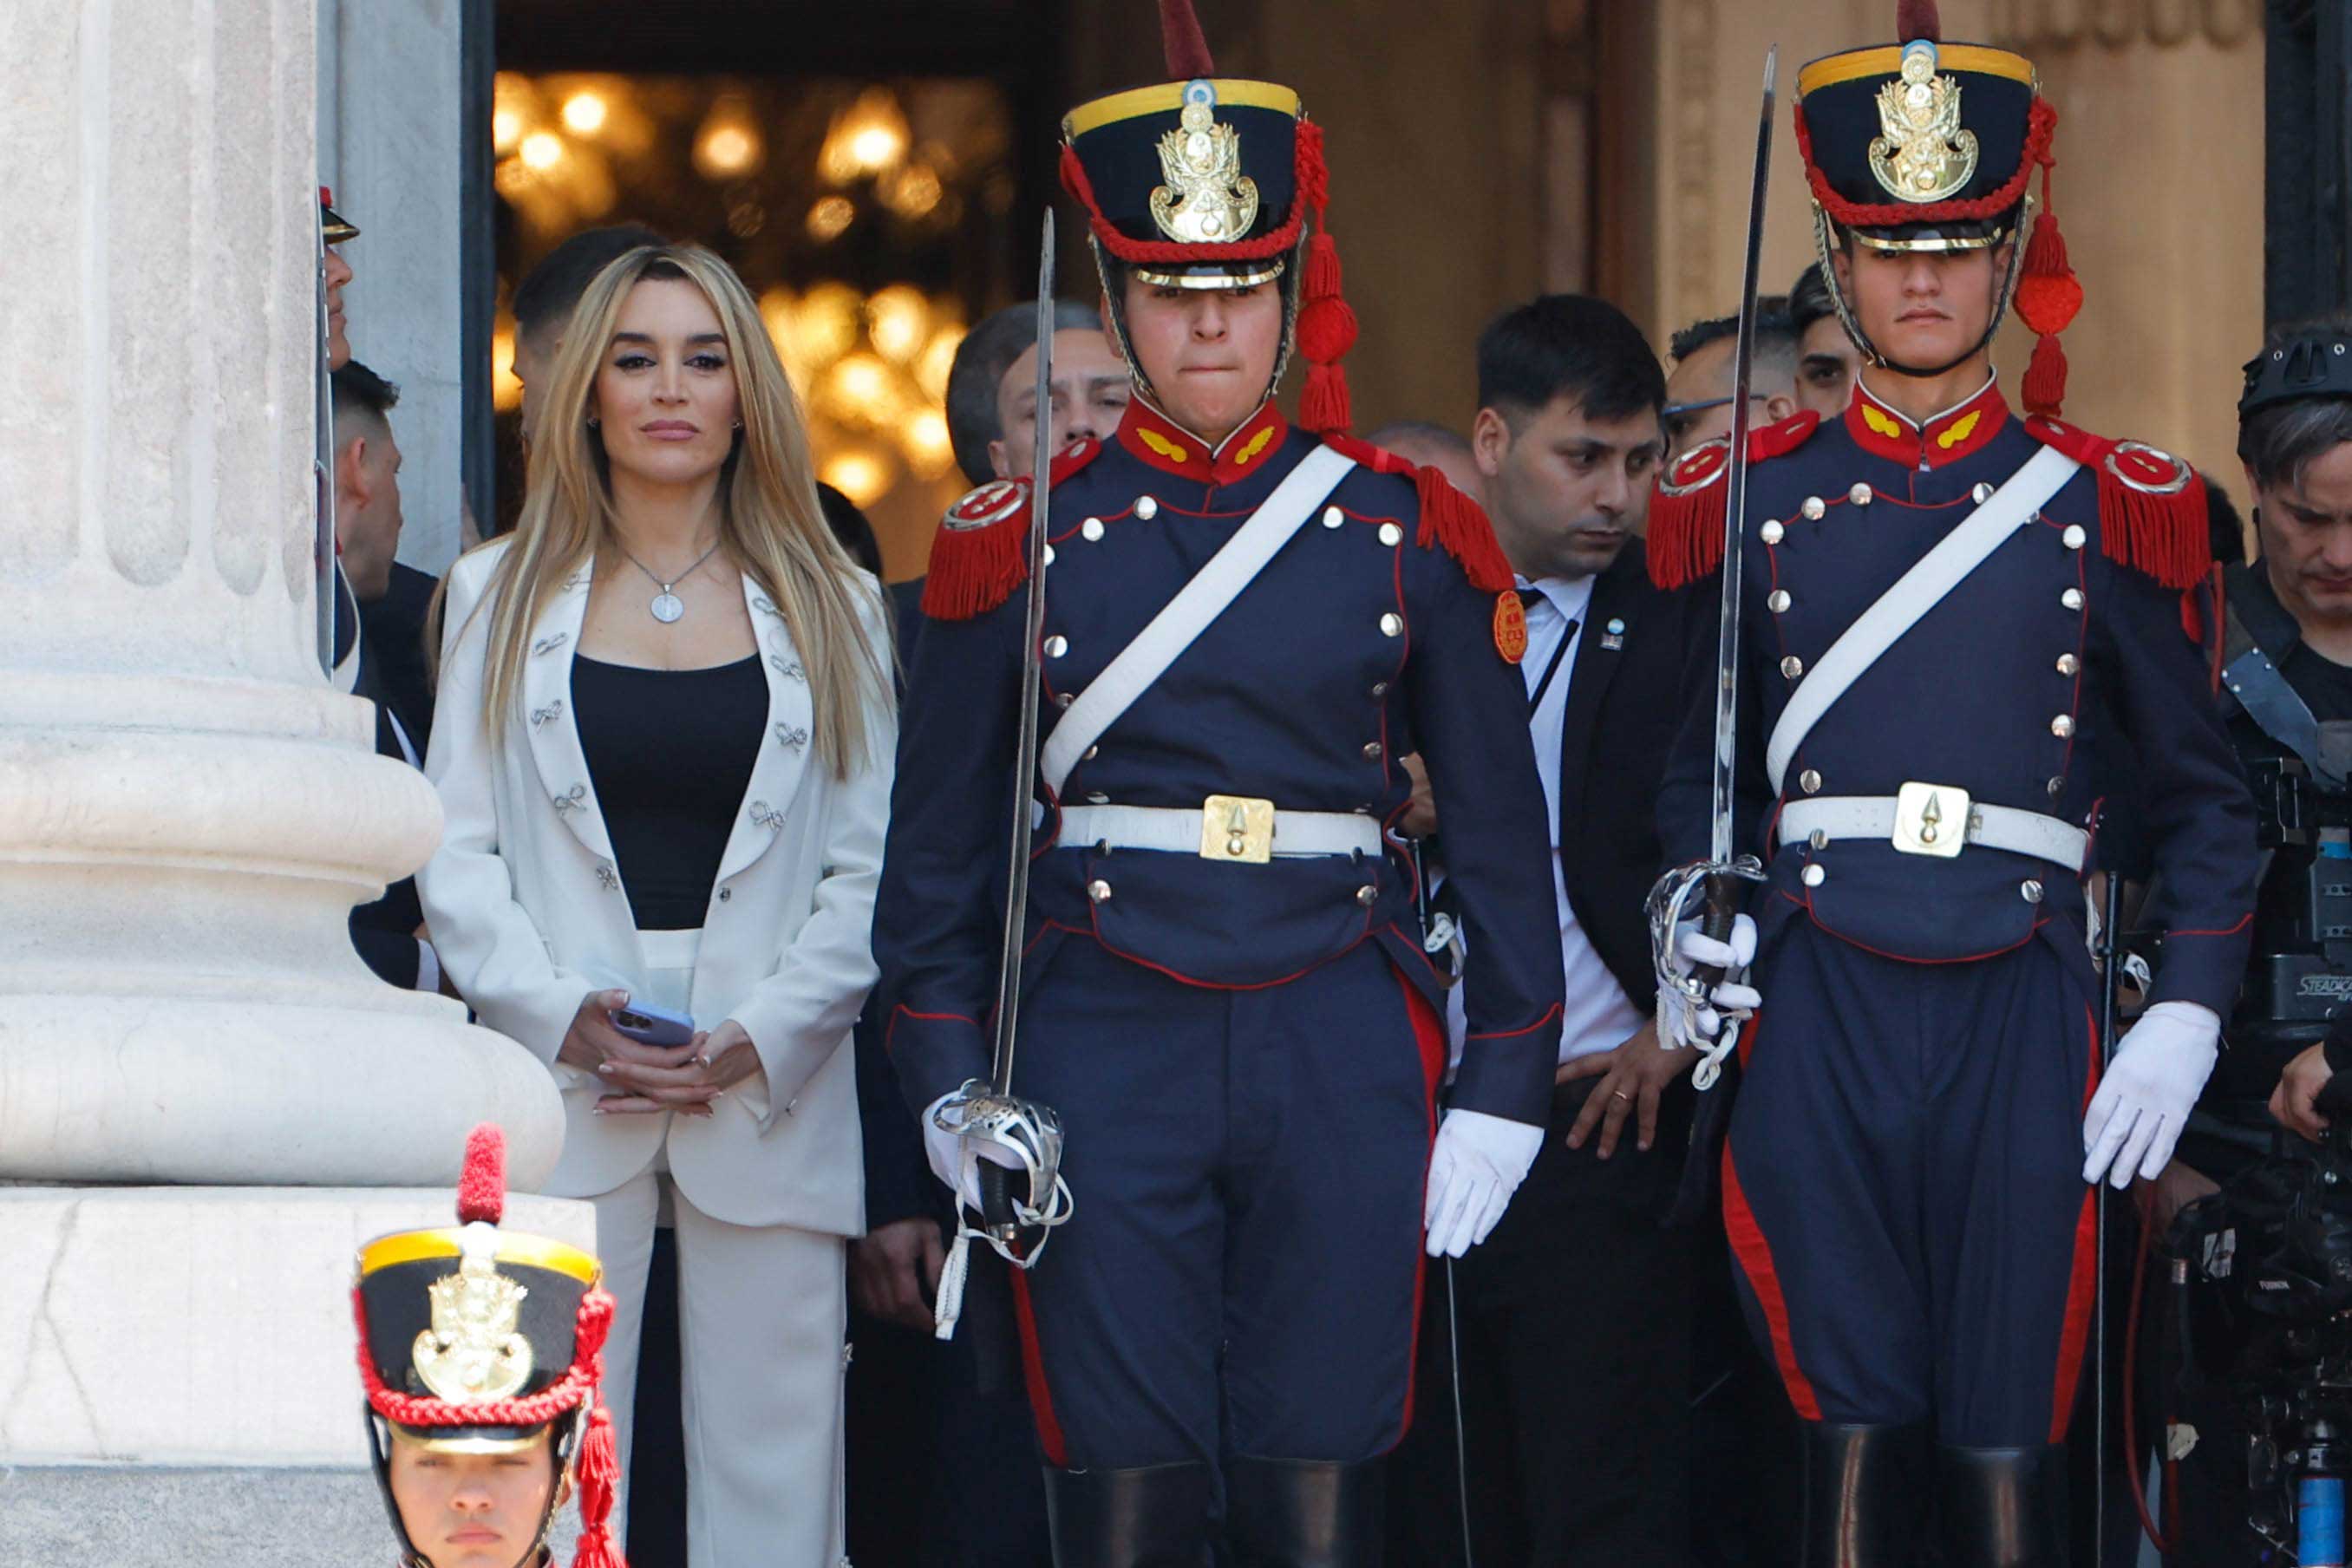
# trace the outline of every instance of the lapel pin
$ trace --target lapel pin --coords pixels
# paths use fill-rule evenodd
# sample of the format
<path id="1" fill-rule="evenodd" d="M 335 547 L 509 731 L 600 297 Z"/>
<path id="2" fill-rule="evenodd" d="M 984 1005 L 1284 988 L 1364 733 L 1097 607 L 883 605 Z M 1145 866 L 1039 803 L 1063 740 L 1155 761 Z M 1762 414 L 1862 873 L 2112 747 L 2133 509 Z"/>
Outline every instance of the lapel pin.
<path id="1" fill-rule="evenodd" d="M 1622 648 L 1626 624 L 1622 618 L 1612 618 L 1605 626 L 1601 646 L 1604 651 L 1615 651 Z"/>

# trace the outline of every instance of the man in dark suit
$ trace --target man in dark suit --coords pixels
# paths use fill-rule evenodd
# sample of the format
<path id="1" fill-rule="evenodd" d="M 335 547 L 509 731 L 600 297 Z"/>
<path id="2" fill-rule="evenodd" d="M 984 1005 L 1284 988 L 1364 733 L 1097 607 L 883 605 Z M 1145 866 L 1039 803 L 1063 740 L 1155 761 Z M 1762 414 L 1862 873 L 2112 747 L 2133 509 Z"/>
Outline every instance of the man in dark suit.
<path id="1" fill-rule="evenodd" d="M 1637 541 L 1660 453 L 1664 381 L 1653 350 L 1623 313 L 1599 300 L 1549 295 L 1503 315 L 1478 343 L 1480 409 L 1470 438 L 1485 500 L 1527 609 L 1528 720 L 1553 816 L 1557 900 L 1567 1003 L 1548 1138 L 1527 1180 L 1490 1237 L 1431 1282 L 1421 1410 L 1449 1425 L 1458 1407 L 1461 1443 L 1423 1440 L 1406 1457 L 1396 1554 L 1419 1562 L 1460 1562 L 1465 1539 L 1478 1563 L 1681 1565 L 1686 1559 L 1682 1435 L 1687 1403 L 1687 1316 L 1695 1233 L 1660 1227 L 1682 1164 L 1678 1135 L 1688 1122 L 1687 1053 L 1661 1051 L 1651 1018 L 1655 991 L 1643 902 L 1660 866 L 1654 799 L 1686 700 L 1691 617 L 1712 616 L 1706 605 L 1649 585 Z M 1444 801 L 1432 855 L 1442 863 Z"/>
<path id="2" fill-rule="evenodd" d="M 336 615 L 339 666 L 349 654 L 348 638 L 360 639 L 356 693 L 376 704 L 376 751 L 385 757 L 420 767 L 431 721 L 430 687 L 423 678 L 422 613 L 415 614 L 412 651 L 404 626 L 415 587 L 405 584 L 403 598 L 394 602 L 395 555 L 403 521 L 398 478 L 402 457 L 389 420 L 400 390 L 359 362 L 352 360 L 331 373 L 335 447 L 333 472 L 339 589 L 345 597 Z M 422 931 L 423 917 L 413 879 L 404 879 L 373 902 L 353 909 L 349 922 L 354 946 L 372 970 L 388 984 L 406 989 L 438 990 L 440 967 Z M 413 572 L 429 599 L 432 580 Z"/>

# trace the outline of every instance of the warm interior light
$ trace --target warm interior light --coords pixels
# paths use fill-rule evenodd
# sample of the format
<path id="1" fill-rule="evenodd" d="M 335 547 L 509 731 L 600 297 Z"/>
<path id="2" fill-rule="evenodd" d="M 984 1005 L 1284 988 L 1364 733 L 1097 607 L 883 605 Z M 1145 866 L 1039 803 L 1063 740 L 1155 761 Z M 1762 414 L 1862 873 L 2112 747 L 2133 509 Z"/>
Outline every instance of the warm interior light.
<path id="1" fill-rule="evenodd" d="M 933 479 L 945 473 L 954 461 L 952 437 L 943 412 L 937 408 L 925 408 L 915 415 L 904 426 L 903 440 L 909 465 L 921 479 Z"/>
<path id="2" fill-rule="evenodd" d="M 929 324 L 929 304 L 919 289 L 902 283 L 880 289 L 867 303 L 867 331 L 874 347 L 887 359 L 903 364 L 911 360 L 923 346 Z"/>
<path id="3" fill-rule="evenodd" d="M 541 131 L 533 132 L 523 139 L 520 146 L 520 155 L 524 165 L 536 172 L 545 172 L 562 160 L 565 148 L 561 138 L 552 132 Z"/>
<path id="4" fill-rule="evenodd" d="M 848 409 L 872 411 L 888 396 L 890 382 L 887 367 L 873 355 L 860 353 L 846 357 L 835 366 L 829 384 L 830 390 Z"/>
<path id="5" fill-rule="evenodd" d="M 934 333 L 912 367 L 915 380 L 926 397 L 932 402 L 943 404 L 956 353 L 966 331 L 960 323 L 942 324 Z"/>
<path id="6" fill-rule="evenodd" d="M 806 218 L 806 226 L 811 237 L 822 242 L 829 242 L 838 237 L 850 227 L 856 217 L 856 205 L 845 196 L 835 195 L 823 197 L 813 205 Z"/>
<path id="7" fill-rule="evenodd" d="M 887 491 L 891 478 L 889 467 L 881 456 L 865 448 L 850 448 L 835 455 L 824 464 L 819 477 L 844 493 L 860 510 L 871 506 Z"/>
<path id="8" fill-rule="evenodd" d="M 566 127 L 577 134 L 591 135 L 602 129 L 607 119 L 608 106 L 604 97 L 593 91 L 584 90 L 574 94 L 562 105 L 562 117 Z"/>
<path id="9" fill-rule="evenodd" d="M 900 171 L 883 184 L 883 200 L 893 211 L 908 219 L 919 219 L 938 208 L 943 194 L 943 186 L 937 173 L 926 164 L 913 164 Z"/>
<path id="10" fill-rule="evenodd" d="M 742 177 L 755 172 L 764 160 L 765 144 L 743 99 L 730 93 L 716 100 L 698 132 L 693 157 L 698 170 L 708 179 L 718 181 Z"/>
<path id="11" fill-rule="evenodd" d="M 500 156 L 512 152 L 522 135 L 522 119 L 518 111 L 509 108 L 499 108 L 493 111 L 493 133 L 495 150 Z"/>
<path id="12" fill-rule="evenodd" d="M 510 320 L 503 320 L 492 338 L 492 360 L 494 406 L 500 411 L 510 411 L 520 406 L 524 386 L 512 369 L 515 346 L 515 334 Z"/>
<path id="13" fill-rule="evenodd" d="M 836 117 L 820 152 L 820 170 L 827 179 L 837 184 L 881 174 L 904 159 L 909 141 L 907 121 L 892 92 L 877 86 L 864 92 L 850 108 Z"/>
<path id="14" fill-rule="evenodd" d="M 858 340 L 864 299 L 856 290 L 839 281 L 824 281 L 812 286 L 791 310 L 789 331 L 790 358 L 811 374 L 828 367 L 852 349 Z"/>

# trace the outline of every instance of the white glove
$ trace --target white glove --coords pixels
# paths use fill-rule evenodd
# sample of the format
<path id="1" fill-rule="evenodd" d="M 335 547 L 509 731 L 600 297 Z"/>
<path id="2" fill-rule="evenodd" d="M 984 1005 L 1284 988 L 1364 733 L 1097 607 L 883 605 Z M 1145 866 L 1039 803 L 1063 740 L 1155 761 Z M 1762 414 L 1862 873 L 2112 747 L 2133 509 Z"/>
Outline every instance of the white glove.
<path id="1" fill-rule="evenodd" d="M 1462 1109 L 1447 1110 L 1438 1131 L 1427 1176 L 1424 1217 L 1427 1255 L 1458 1258 L 1488 1236 L 1533 1163 L 1547 1134 L 1542 1127 Z"/>
<path id="2" fill-rule="evenodd" d="M 2135 1175 L 2154 1179 L 2169 1161 L 2188 1115 L 2216 1062 L 2221 1024 L 2213 1010 L 2194 1003 L 2173 1001 L 2151 1005 L 2125 1036 L 2088 1108 L 2082 1134 L 2087 1154 L 2082 1179 L 2095 1185 L 2104 1175 L 2117 1190 L 2128 1185 Z"/>
<path id="3" fill-rule="evenodd" d="M 964 1205 L 976 1212 L 982 1208 L 977 1163 L 983 1153 L 991 1162 L 1018 1172 L 1022 1167 L 1011 1151 L 992 1143 L 980 1144 L 976 1151 L 968 1147 L 961 1136 L 938 1126 L 938 1112 L 954 1095 L 944 1095 L 926 1108 L 921 1119 L 926 1157 L 934 1175 L 956 1193 Z"/>
<path id="4" fill-rule="evenodd" d="M 1678 935 L 1675 948 L 1679 972 L 1687 974 L 1704 967 L 1718 967 L 1725 976 L 1710 991 L 1707 1003 L 1697 1003 L 1677 985 L 1660 985 L 1657 1002 L 1657 1033 L 1661 1047 L 1669 1049 L 1707 1046 L 1719 1035 L 1725 1014 L 1752 1012 L 1761 1005 L 1760 994 L 1739 981 L 1754 958 L 1758 931 L 1752 919 L 1744 913 L 1736 916 L 1728 942 L 1701 935 L 1695 923 L 1687 923 Z"/>

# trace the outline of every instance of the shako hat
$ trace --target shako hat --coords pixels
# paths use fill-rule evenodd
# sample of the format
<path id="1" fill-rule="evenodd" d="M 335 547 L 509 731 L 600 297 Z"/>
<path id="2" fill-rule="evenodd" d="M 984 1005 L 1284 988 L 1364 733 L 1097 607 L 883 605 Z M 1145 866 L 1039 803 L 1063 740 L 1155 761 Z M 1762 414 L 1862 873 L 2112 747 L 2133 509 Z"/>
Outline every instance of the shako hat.
<path id="1" fill-rule="evenodd" d="M 1846 51 L 1811 61 L 1798 73 L 1795 133 L 1812 198 L 1824 271 L 1843 323 L 1866 355 L 1897 372 L 1936 375 L 1952 367 L 1894 365 L 1861 332 L 1829 261 L 1840 233 L 1881 251 L 1956 251 L 2013 244 L 2031 217 L 2031 243 L 2014 249 L 1985 342 L 1989 342 L 2011 300 L 2039 340 L 2021 390 L 2029 412 L 2054 415 L 2063 396 L 2065 363 L 2056 338 L 2083 302 L 2049 201 L 2056 110 L 2042 95 L 2032 62 L 2009 49 L 1943 41 L 1935 0 L 1901 0 L 1896 14 L 1897 42 Z M 2036 168 L 2042 171 L 2039 216 L 2028 185 Z"/>
<path id="2" fill-rule="evenodd" d="M 1349 421 L 1346 382 L 1339 363 L 1354 341 L 1357 321 L 1341 296 L 1339 254 L 1324 225 L 1328 184 L 1320 127 L 1307 118 L 1296 90 L 1277 84 L 1218 76 L 1189 0 L 1160 0 L 1169 81 L 1087 100 L 1063 119 L 1062 183 L 1087 213 L 1091 241 L 1111 298 L 1122 350 L 1148 393 L 1149 386 L 1127 345 L 1115 273 L 1123 267 L 1164 288 L 1213 289 L 1281 283 L 1294 341 L 1311 364 L 1300 408 L 1300 425 L 1317 432 L 1345 431 Z"/>
<path id="3" fill-rule="evenodd" d="M 370 1446 L 394 1529 L 413 1563 L 425 1561 L 407 1540 L 389 1484 L 390 1446 L 394 1436 L 445 1453 L 503 1453 L 528 1447 L 554 1429 L 552 1449 L 559 1473 L 571 1466 L 580 1491 L 583 1531 L 572 1568 L 626 1568 L 608 1522 L 619 1470 L 611 1419 L 599 1396 L 603 1348 L 614 1310 L 595 1257 L 555 1240 L 502 1228 L 505 1148 L 501 1130 L 486 1122 L 469 1136 L 454 1226 L 401 1232 L 371 1240 L 359 1249 L 353 1294 L 360 1374 L 368 1406 Z M 561 1489 L 551 1489 L 542 1542 Z"/>

